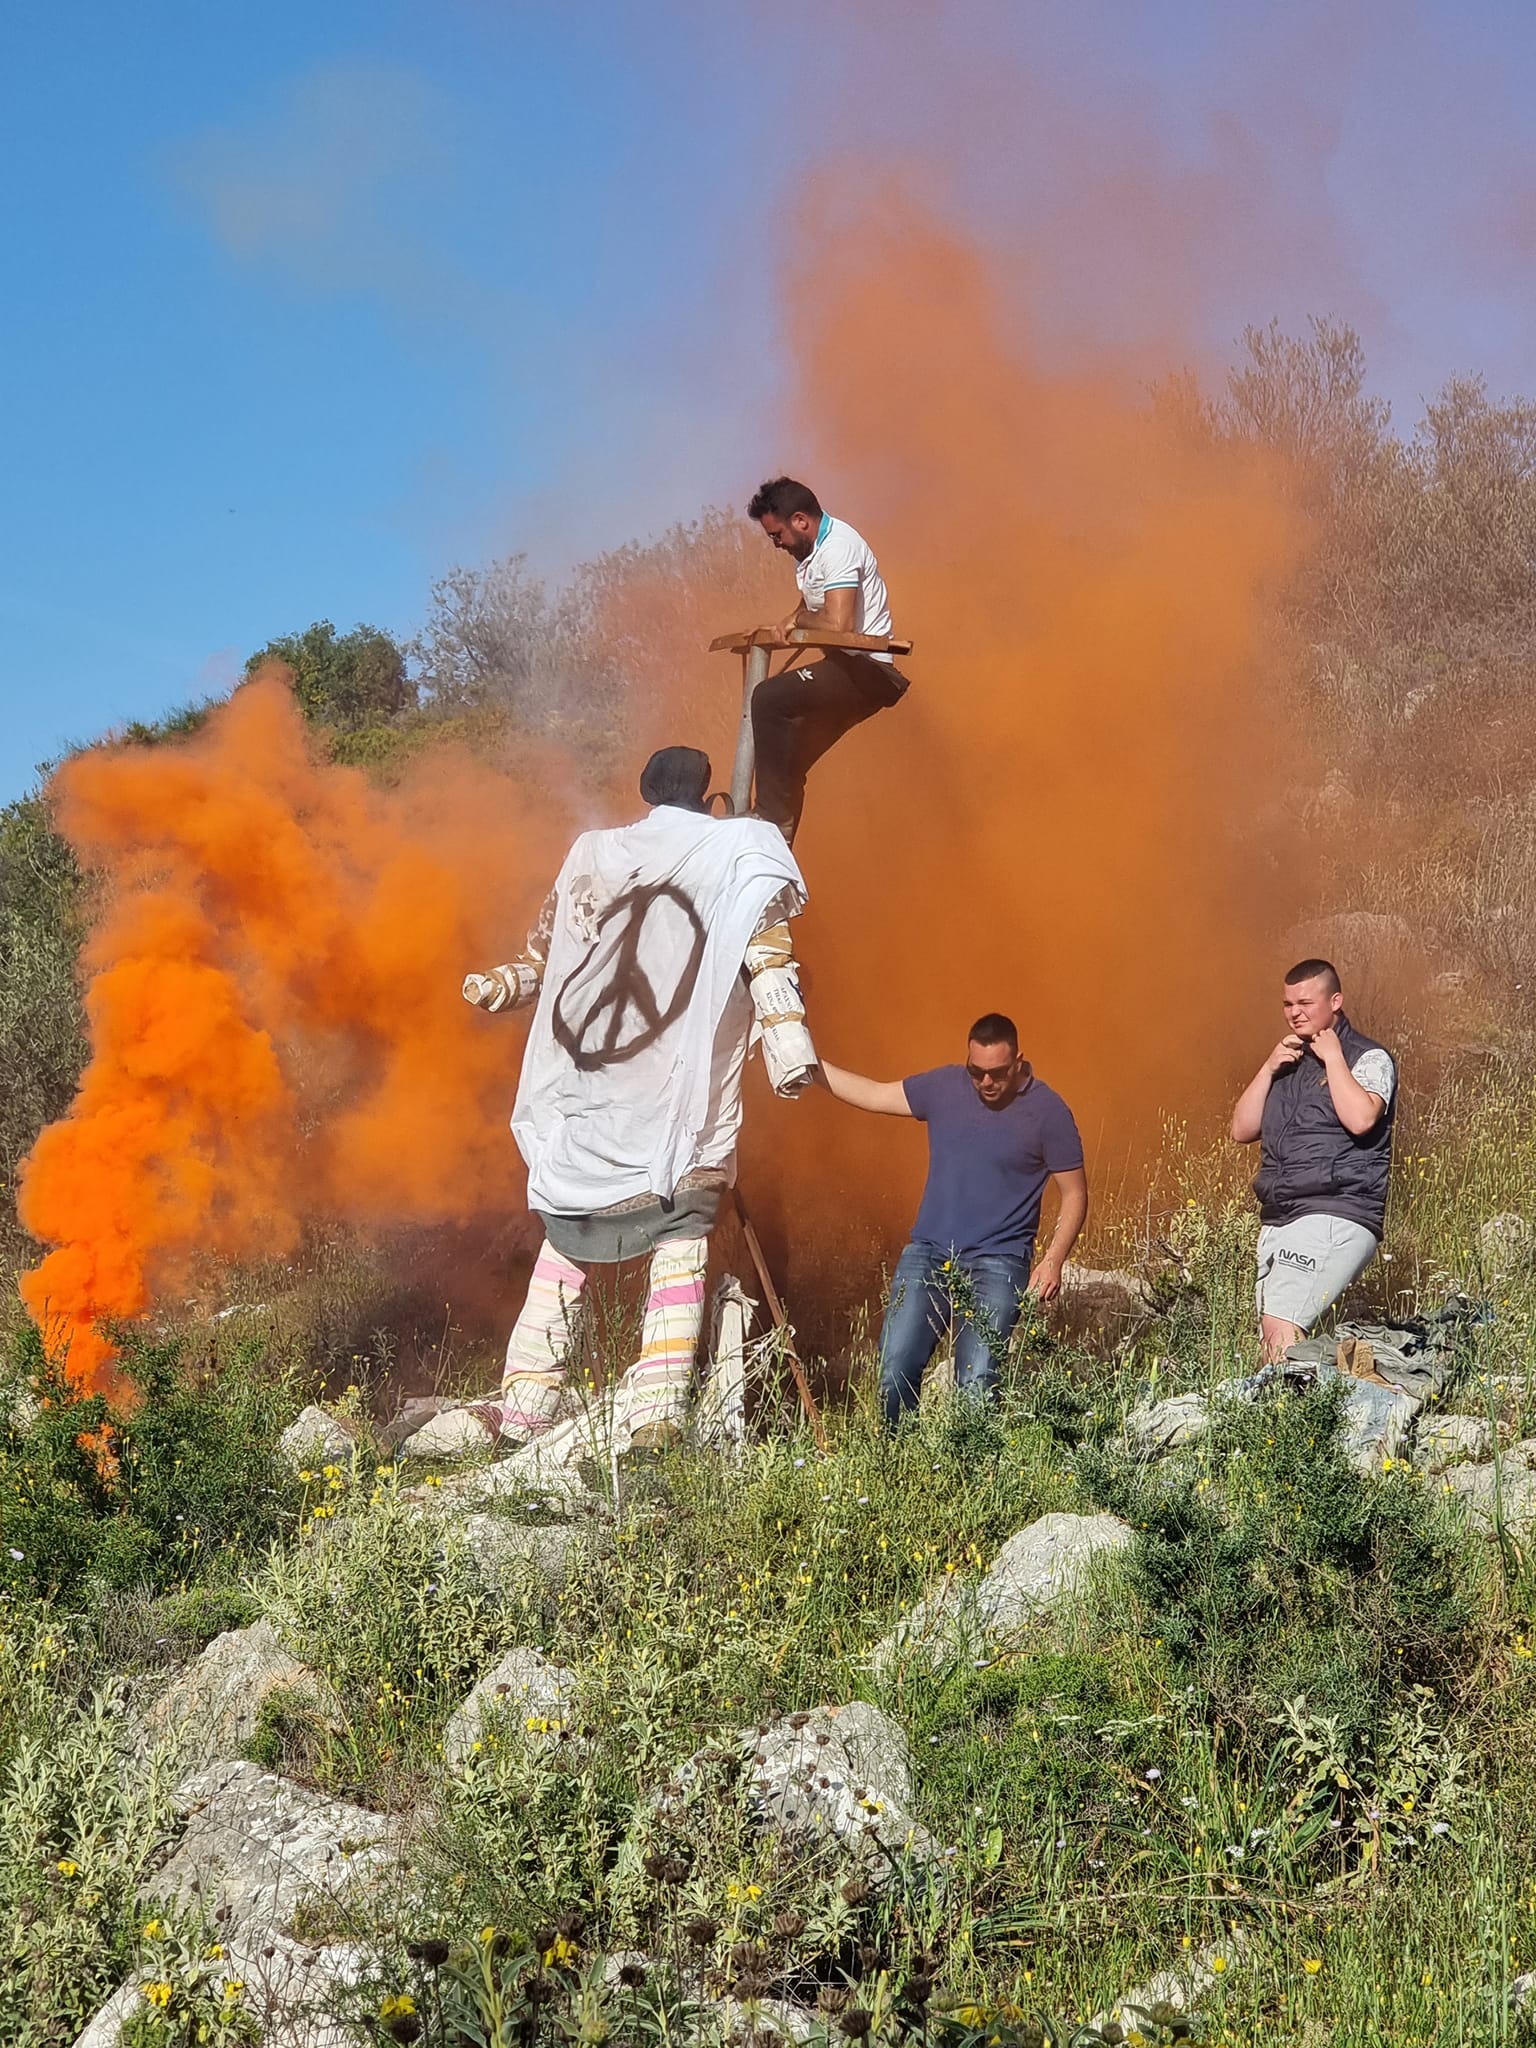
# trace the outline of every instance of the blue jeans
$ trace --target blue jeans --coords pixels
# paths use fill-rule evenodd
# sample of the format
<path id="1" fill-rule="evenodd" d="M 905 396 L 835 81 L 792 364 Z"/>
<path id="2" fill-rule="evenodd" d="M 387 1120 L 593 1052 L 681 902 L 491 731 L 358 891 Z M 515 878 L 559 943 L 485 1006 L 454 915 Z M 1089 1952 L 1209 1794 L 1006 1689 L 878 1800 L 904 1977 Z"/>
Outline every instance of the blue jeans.
<path id="1" fill-rule="evenodd" d="M 963 1260 L 931 1244 L 913 1241 L 903 1250 L 894 1273 L 881 1336 L 880 1385 L 885 1421 L 892 1428 L 918 1404 L 923 1372 L 944 1333 L 955 1323 L 955 1379 L 957 1393 L 995 1401 L 1001 1360 L 1019 1315 L 1030 1274 L 1030 1259 L 999 1254 L 977 1255 Z M 953 1257 L 954 1270 L 946 1275 L 943 1265 Z"/>

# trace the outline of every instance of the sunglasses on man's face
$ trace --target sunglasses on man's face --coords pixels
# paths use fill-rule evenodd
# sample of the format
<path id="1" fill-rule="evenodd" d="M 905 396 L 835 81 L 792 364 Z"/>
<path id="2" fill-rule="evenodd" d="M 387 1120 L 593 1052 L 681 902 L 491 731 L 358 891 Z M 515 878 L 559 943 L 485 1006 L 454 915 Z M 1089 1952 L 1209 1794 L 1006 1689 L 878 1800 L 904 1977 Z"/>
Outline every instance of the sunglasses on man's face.
<path id="1" fill-rule="evenodd" d="M 1003 1066 L 992 1068 L 986 1068 L 967 1063 L 966 1072 L 973 1082 L 978 1084 L 988 1081 L 1006 1080 L 1014 1071 L 1017 1064 L 1017 1060 L 1010 1060 Z"/>

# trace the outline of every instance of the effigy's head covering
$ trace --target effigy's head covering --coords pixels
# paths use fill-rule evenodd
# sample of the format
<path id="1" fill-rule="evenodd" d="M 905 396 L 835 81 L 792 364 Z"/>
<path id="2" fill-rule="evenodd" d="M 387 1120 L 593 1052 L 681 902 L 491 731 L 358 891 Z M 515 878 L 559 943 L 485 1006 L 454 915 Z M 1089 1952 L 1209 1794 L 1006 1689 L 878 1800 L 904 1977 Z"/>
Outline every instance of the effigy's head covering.
<path id="1" fill-rule="evenodd" d="M 662 748 L 652 754 L 641 774 L 639 786 L 641 797 L 650 806 L 667 805 L 701 812 L 705 810 L 711 767 L 709 757 L 697 748 L 675 745 Z"/>

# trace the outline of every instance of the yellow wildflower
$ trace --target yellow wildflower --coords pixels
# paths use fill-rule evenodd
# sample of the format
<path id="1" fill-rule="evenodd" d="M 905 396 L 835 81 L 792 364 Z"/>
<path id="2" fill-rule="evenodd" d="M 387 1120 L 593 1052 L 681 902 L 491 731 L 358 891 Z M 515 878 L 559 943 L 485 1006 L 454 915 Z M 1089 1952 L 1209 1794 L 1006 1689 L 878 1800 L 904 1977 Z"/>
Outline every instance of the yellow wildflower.
<path id="1" fill-rule="evenodd" d="M 143 1988 L 143 1995 L 149 2003 L 159 2009 L 167 2007 L 173 1995 L 173 1986 L 168 1982 L 162 1980 L 148 1983 Z"/>
<path id="2" fill-rule="evenodd" d="M 1309 1975 L 1317 1975 L 1322 1969 L 1322 1959 L 1317 1957 L 1303 1957 L 1303 1970 Z"/>
<path id="3" fill-rule="evenodd" d="M 416 2005 L 413 1997 L 408 1991 L 386 1996 L 380 2008 L 380 2018 L 386 2022 L 398 2018 L 416 2014 Z"/>

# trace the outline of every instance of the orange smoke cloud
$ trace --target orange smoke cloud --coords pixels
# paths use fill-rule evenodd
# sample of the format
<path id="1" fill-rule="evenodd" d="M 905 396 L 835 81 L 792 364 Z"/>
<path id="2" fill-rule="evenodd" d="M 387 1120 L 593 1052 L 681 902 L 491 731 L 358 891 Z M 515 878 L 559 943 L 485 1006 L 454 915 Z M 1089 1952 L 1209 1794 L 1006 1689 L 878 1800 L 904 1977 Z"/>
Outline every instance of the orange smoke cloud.
<path id="1" fill-rule="evenodd" d="M 813 773 L 800 853 L 813 898 L 799 935 L 812 1028 L 827 1057 L 885 1077 L 959 1058 L 970 1019 L 995 1007 L 1017 1015 L 1029 1055 L 1076 1109 L 1095 1168 L 1121 1168 L 1166 1110 L 1221 1116 L 1232 1078 L 1257 1062 L 1280 967 L 1271 947 L 1306 891 L 1307 848 L 1281 801 L 1305 751 L 1277 682 L 1274 597 L 1305 543 L 1281 477 L 1251 455 L 1171 424 L 1147 400 L 1145 364 L 1049 362 L 985 253 L 882 188 L 860 209 L 841 180 L 839 218 L 809 220 L 787 305 L 798 378 L 793 468 L 872 541 L 890 585 L 897 627 L 915 638 L 910 696 L 848 736 Z M 506 1123 L 523 1035 L 459 1002 L 464 968 L 509 954 L 565 852 L 574 823 L 548 792 L 582 779 L 571 762 L 526 762 L 513 779 L 455 754 L 429 755 L 401 788 L 382 794 L 357 772 L 316 763 L 283 684 L 247 685 L 186 745 L 98 750 L 67 764 L 56 784 L 62 828 L 105 884 L 104 911 L 87 953 L 93 1056 L 72 1114 L 40 1139 L 23 1183 L 22 1219 L 53 1250 L 23 1286 L 32 1314 L 67 1339 L 70 1375 L 90 1387 L 111 1371 L 110 1320 L 137 1316 L 197 1257 L 285 1251 L 311 1218 L 434 1221 L 516 1208 L 522 1179 Z M 840 1264 L 855 1299 L 873 1292 L 872 1259 L 907 1227 L 923 1166 L 921 1134 L 814 1098 L 788 1108 L 751 1085 L 742 1171 L 756 1215 L 802 1291 Z M 593 598 L 626 679 L 633 771 L 653 744 L 688 738 L 728 765 L 738 709 L 735 664 L 700 650 L 765 589 L 760 618 L 789 606 L 788 569 L 762 551 L 700 550 L 710 575 L 689 586 L 687 549 L 611 557 Z"/>
<path id="2" fill-rule="evenodd" d="M 802 937 L 812 1026 L 828 1058 L 886 1077 L 961 1058 L 969 1021 L 994 1007 L 1017 1016 L 1027 1054 L 1076 1109 L 1092 1162 L 1116 1177 L 1156 1133 L 1161 1111 L 1224 1119 L 1231 1078 L 1258 1062 L 1283 962 L 1271 950 L 1304 896 L 1310 865 L 1304 838 L 1280 801 L 1307 755 L 1278 679 L 1276 597 L 1306 540 L 1275 468 L 1163 418 L 1148 396 L 1149 364 L 1047 364 L 997 262 L 885 188 L 850 209 L 844 184 L 837 217 L 808 220 L 788 305 L 799 392 L 796 470 L 873 543 L 890 588 L 897 629 L 914 638 L 909 696 L 845 738 L 812 774 L 806 826 L 797 845 L 813 894 Z M 767 1147 L 793 1146 L 796 1193 L 780 1232 L 794 1280 L 827 1254 L 799 1224 L 808 1194 L 885 1249 L 910 1220 L 924 1165 L 921 1135 L 814 1099 L 791 1114 L 763 1112 L 752 1129 L 750 1170 L 761 1184 Z"/>
<path id="3" fill-rule="evenodd" d="M 92 1056 L 70 1115 L 43 1133 L 23 1174 L 19 1213 L 31 1234 L 56 1248 L 21 1283 L 26 1305 L 81 1388 L 117 1390 L 108 1323 L 138 1316 L 197 1259 L 287 1254 L 309 1219 L 445 1221 L 516 1204 L 520 1186 L 507 1126 L 518 1048 L 459 1001 L 458 979 L 504 939 L 546 877 L 526 848 L 561 837 L 545 799 L 454 753 L 431 759 L 397 791 L 380 793 L 357 771 L 317 761 L 284 681 L 268 675 L 242 688 L 184 745 L 95 749 L 66 764 L 54 785 L 59 821 L 85 863 L 103 877 L 104 909 L 86 951 Z"/>

